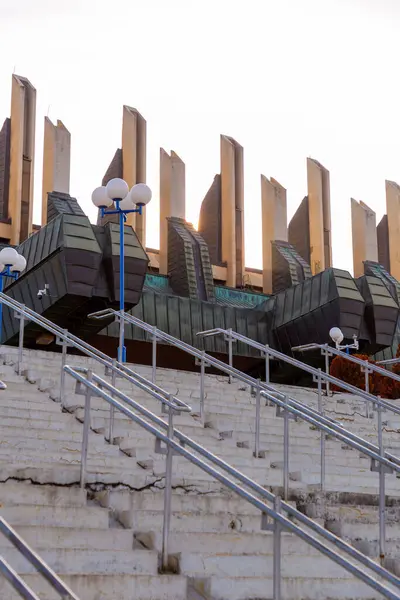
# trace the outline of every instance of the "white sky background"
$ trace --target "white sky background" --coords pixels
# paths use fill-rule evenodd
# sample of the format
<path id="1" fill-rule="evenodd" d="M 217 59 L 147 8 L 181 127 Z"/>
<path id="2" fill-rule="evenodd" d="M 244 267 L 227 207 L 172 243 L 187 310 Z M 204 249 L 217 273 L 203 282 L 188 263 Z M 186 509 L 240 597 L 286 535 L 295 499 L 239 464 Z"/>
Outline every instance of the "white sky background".
<path id="1" fill-rule="evenodd" d="M 34 221 L 40 223 L 41 182 L 44 115 L 62 120 L 72 135 L 71 193 L 94 221 L 95 213 L 90 200 L 91 190 L 99 184 L 121 140 L 122 104 L 135 106 L 148 121 L 148 182 L 153 190 L 153 200 L 148 210 L 147 246 L 158 247 L 159 147 L 176 151 L 186 163 L 186 217 L 196 225 L 201 202 L 219 168 L 219 133 L 230 135 L 245 147 L 245 200 L 246 266 L 261 267 L 261 206 L 260 173 L 274 177 L 288 189 L 289 219 L 306 193 L 306 156 L 314 157 L 330 170 L 334 265 L 352 271 L 350 197 L 361 199 L 377 212 L 378 222 L 385 211 L 385 178 L 400 181 L 399 54 L 400 0 L 112 0 L 0 0 L 0 121 L 10 114 L 11 72 L 27 77 L 37 89 L 37 116 Z"/>

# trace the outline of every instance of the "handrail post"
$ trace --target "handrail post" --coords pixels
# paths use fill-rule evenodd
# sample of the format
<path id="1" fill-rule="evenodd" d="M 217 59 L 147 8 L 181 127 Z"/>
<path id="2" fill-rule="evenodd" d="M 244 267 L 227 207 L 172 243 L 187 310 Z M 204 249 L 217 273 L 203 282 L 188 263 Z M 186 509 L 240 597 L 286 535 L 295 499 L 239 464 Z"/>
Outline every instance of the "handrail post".
<path id="1" fill-rule="evenodd" d="M 172 481 L 173 449 L 169 443 L 168 445 L 166 459 L 166 468 L 165 479 L 164 500 L 163 528 L 162 549 L 162 569 L 165 573 L 169 568 L 169 556 L 168 547 L 170 526 L 171 512 Z M 170 406 L 168 409 L 168 428 L 167 433 L 169 441 L 172 441 L 174 436 L 173 417 L 174 411 Z"/>
<path id="2" fill-rule="evenodd" d="M 284 441 L 283 439 L 284 447 L 284 461 L 283 478 L 284 496 L 284 500 L 287 501 L 289 496 L 289 413 L 286 407 L 283 414 L 284 422 Z M 288 400 L 287 396 L 285 393 L 284 401 L 287 406 Z"/>
<path id="3" fill-rule="evenodd" d="M 65 372 L 64 368 L 67 362 L 67 353 L 68 343 L 66 339 L 64 339 L 60 342 L 62 346 L 61 368 L 60 381 L 60 403 L 62 408 L 64 407 L 65 393 Z M 68 330 L 64 329 L 63 331 L 66 336 L 68 336 Z"/>
<path id="4" fill-rule="evenodd" d="M 228 349 L 229 361 L 229 365 L 232 369 L 233 363 L 233 343 L 232 332 L 232 328 L 228 328 Z M 233 380 L 232 374 L 230 372 L 229 374 L 229 383 L 231 384 Z"/>
<path id="5" fill-rule="evenodd" d="M 329 355 L 329 354 L 328 350 L 325 350 L 325 369 L 326 375 L 330 375 Z M 329 396 L 330 388 L 329 382 L 327 378 L 326 381 L 326 394 L 327 398 Z"/>
<path id="6" fill-rule="evenodd" d="M 156 333 L 157 329 L 155 325 L 153 329 L 152 344 L 152 383 L 156 383 L 156 378 L 157 358 L 157 338 Z"/>
<path id="7" fill-rule="evenodd" d="M 260 380 L 258 380 L 256 388 L 256 405 L 255 428 L 255 447 L 254 456 L 258 459 L 260 456 L 260 416 L 261 398 L 260 391 L 261 393 L 260 384 Z"/>
<path id="8" fill-rule="evenodd" d="M 81 489 L 84 489 L 86 481 L 87 463 L 88 445 L 88 441 L 90 425 L 90 413 L 91 389 L 87 386 L 85 397 L 85 405 L 84 422 L 82 442 L 81 461 L 80 481 L 80 485 Z M 92 382 L 92 370 L 88 369 L 86 376 L 87 377 L 87 381 Z"/>
<path id="9" fill-rule="evenodd" d="M 265 378 L 266 384 L 269 384 L 270 382 L 270 361 L 269 348 L 269 344 L 266 344 L 265 347 Z"/>
<path id="10" fill-rule="evenodd" d="M 320 433 L 320 454 L 321 476 L 321 492 L 325 492 L 325 432 L 321 430 Z M 323 411 L 322 388 L 322 378 L 321 369 L 319 369 L 318 380 L 318 411 L 323 417 Z"/>
<path id="11" fill-rule="evenodd" d="M 281 525 L 276 519 L 274 522 L 273 545 L 273 596 L 274 600 L 281 600 Z M 278 495 L 274 499 L 274 509 L 276 513 L 281 514 L 281 499 Z"/>
<path id="12" fill-rule="evenodd" d="M 202 421 L 204 417 L 204 411 L 205 389 L 205 360 L 204 356 L 206 351 L 202 350 L 202 356 L 200 366 L 200 417 Z"/>
<path id="13" fill-rule="evenodd" d="M 18 358 L 18 375 L 21 375 L 23 358 L 24 331 L 25 321 L 25 317 L 22 311 L 19 314 L 20 327 L 19 332 Z M 22 305 L 21 309 L 25 310 L 25 305 Z"/>
<path id="14" fill-rule="evenodd" d="M 111 403 L 110 408 L 109 430 L 109 436 L 108 440 L 111 445 L 114 443 L 113 428 L 114 430 L 114 417 L 115 409 L 113 405 Z M 115 358 L 112 362 L 112 369 L 111 382 L 113 387 L 116 387 L 116 372 L 115 370 L 116 366 L 116 362 Z M 114 397 L 113 393 L 111 396 Z"/>
<path id="15" fill-rule="evenodd" d="M 368 394 L 369 392 L 369 376 L 370 372 L 367 366 L 365 369 L 365 390 Z M 366 407 L 366 414 L 367 420 L 369 417 L 369 403 L 366 399 L 365 403 Z"/>
<path id="16" fill-rule="evenodd" d="M 386 515 L 385 496 L 385 466 L 380 463 L 379 472 L 379 549 L 381 566 L 384 566 L 386 544 L 385 519 Z M 380 456 L 384 457 L 383 433 L 382 420 L 382 407 L 378 402 L 377 407 L 378 431 L 378 439 Z"/>

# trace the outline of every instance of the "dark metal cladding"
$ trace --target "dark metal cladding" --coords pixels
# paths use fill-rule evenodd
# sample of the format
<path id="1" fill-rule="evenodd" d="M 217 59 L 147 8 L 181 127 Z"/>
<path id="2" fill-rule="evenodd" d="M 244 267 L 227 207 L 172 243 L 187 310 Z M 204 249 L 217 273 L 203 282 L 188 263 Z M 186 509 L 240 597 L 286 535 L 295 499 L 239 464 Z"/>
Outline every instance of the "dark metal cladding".
<path id="1" fill-rule="evenodd" d="M 319 343 L 330 343 L 329 332 L 332 327 L 337 326 L 341 328 L 346 339 L 351 340 L 354 334 L 358 336 L 361 328 L 364 311 L 364 301 L 354 281 L 348 272 L 336 269 L 330 268 L 276 295 L 273 328 L 277 346 L 285 353 L 290 353 L 293 346 L 314 342 Z M 268 301 L 262 306 L 268 306 Z"/>
<path id="2" fill-rule="evenodd" d="M 272 277 L 273 293 L 276 294 L 294 285 L 296 285 L 311 277 L 312 275 L 310 267 L 304 260 L 292 245 L 287 242 L 279 241 L 272 241 Z"/>
<path id="3" fill-rule="evenodd" d="M 215 176 L 212 184 L 203 200 L 200 211 L 198 231 L 208 246 L 211 262 L 216 265 L 222 265 L 222 250 L 221 229 L 222 225 L 221 206 L 221 174 Z"/>
<path id="4" fill-rule="evenodd" d="M 168 219 L 168 276 L 172 289 L 180 296 L 204 300 L 212 300 L 214 296 L 212 268 L 207 246 L 201 236 L 196 232 L 191 224 L 180 218 L 172 217 Z"/>
<path id="5" fill-rule="evenodd" d="M 57 192 L 48 192 L 47 217 L 47 223 L 48 223 L 59 215 L 62 214 L 69 214 L 86 216 L 76 199 L 65 193 Z"/>
<path id="6" fill-rule="evenodd" d="M 396 329 L 398 319 L 399 309 L 397 302 L 393 299 L 389 291 L 380 278 L 368 275 L 364 275 L 356 280 L 356 284 L 362 295 L 365 301 L 365 314 L 364 318 L 371 342 L 368 348 L 364 346 L 363 350 L 369 353 L 375 353 L 384 348 L 392 345 Z"/>
<path id="7" fill-rule="evenodd" d="M 309 220 L 309 207 L 308 196 L 305 196 L 296 212 L 292 218 L 288 226 L 288 241 L 297 251 L 307 264 L 310 264 L 310 243 Z"/>
<path id="8" fill-rule="evenodd" d="M 18 251 L 24 255 L 27 260 L 27 268 L 17 281 L 6 280 L 6 293 L 62 327 L 84 338 L 88 338 L 102 329 L 105 324 L 87 318 L 89 313 L 109 307 L 118 307 L 119 287 L 119 228 L 113 224 L 107 224 L 102 232 L 100 228 L 93 228 L 85 215 L 61 214 L 18 247 Z M 128 309 L 139 301 L 148 264 L 148 258 L 131 227 L 126 227 L 125 250 L 126 255 L 125 262 L 126 278 L 125 299 Z M 18 323 L 10 310 L 4 308 L 3 329 L 3 342 L 15 343 L 18 330 Z M 25 336 L 27 343 L 34 343 L 41 331 L 37 326 L 27 323 Z M 46 284 L 50 287 L 48 293 L 39 298 L 38 291 L 44 289 Z"/>

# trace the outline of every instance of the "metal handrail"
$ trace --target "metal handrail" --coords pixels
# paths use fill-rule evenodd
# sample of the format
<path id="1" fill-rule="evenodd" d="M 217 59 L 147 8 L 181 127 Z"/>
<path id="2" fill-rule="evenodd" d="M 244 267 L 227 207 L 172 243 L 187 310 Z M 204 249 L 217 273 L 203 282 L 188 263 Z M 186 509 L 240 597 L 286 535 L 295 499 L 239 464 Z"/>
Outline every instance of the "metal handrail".
<path id="1" fill-rule="evenodd" d="M 63 600 L 80 600 L 70 589 L 44 561 L 40 557 L 37 553 L 33 551 L 30 547 L 6 521 L 4 518 L 0 517 L 0 531 L 14 546 L 48 582 Z M 19 594 L 26 600 L 40 600 L 38 597 L 1 555 L 0 557 L 0 571 Z"/>
<path id="2" fill-rule="evenodd" d="M 281 530 L 285 529 L 293 533 L 387 598 L 394 600 L 400 600 L 400 579 L 342 540 L 316 523 L 276 496 L 174 428 L 173 417 L 177 410 L 169 409 L 168 423 L 164 421 L 106 381 L 101 378 L 88 369 L 65 366 L 64 370 L 78 382 L 76 393 L 85 394 L 85 411 L 84 432 L 86 432 L 82 447 L 82 462 L 86 461 L 88 446 L 88 435 L 90 419 L 90 401 L 92 395 L 101 397 L 116 409 L 167 445 L 167 463 L 165 483 L 162 563 L 164 568 L 168 568 L 168 538 L 170 523 L 172 480 L 172 460 L 174 454 L 179 454 L 200 468 L 242 498 L 260 510 L 263 517 L 264 529 L 270 528 L 274 533 L 274 566 L 273 571 L 275 600 L 281 600 L 280 589 L 280 542 Z M 395 591 L 387 587 L 324 543 L 320 541 L 281 513 L 284 512 L 295 518 L 327 540 L 340 550 L 370 569 L 378 576 L 396 587 Z M 215 468 L 219 467 L 261 496 L 274 503 L 274 509 Z M 208 464 L 187 449 L 186 446 L 200 454 L 213 465 Z M 274 524 L 268 527 L 265 521 L 266 516 L 272 518 Z M 158 429 L 155 425 L 167 430 L 167 435 Z M 135 413 L 126 405 L 138 411 L 142 416 Z M 174 441 L 175 436 L 180 442 Z M 115 398 L 122 400 L 123 404 Z"/>
<path id="3" fill-rule="evenodd" d="M 108 369 L 114 377 L 123 377 L 132 383 L 150 394 L 164 405 L 169 406 L 172 402 L 172 406 L 184 412 L 191 412 L 191 407 L 186 403 L 181 400 L 134 371 L 125 364 L 115 360 L 106 354 L 95 348 L 83 340 L 40 315 L 31 309 L 2 293 L 0 293 L 0 303 L 4 304 L 12 309 L 20 315 L 20 321 L 18 367 L 19 374 L 21 373 L 23 342 L 24 334 L 24 320 L 32 321 L 52 333 L 58 338 L 63 351 L 62 360 L 64 367 L 65 363 L 67 348 L 69 346 L 74 347 L 84 354 L 94 359 Z M 61 402 L 63 404 L 64 388 L 64 378 L 62 369 L 60 390 Z"/>
<path id="4" fill-rule="evenodd" d="M 353 355 L 344 352 L 327 344 L 310 343 L 308 344 L 292 347 L 291 350 L 295 352 L 305 352 L 320 349 L 322 356 L 338 356 L 360 366 L 365 375 L 365 391 L 369 392 L 369 381 L 368 374 L 374 372 L 394 380 L 400 382 L 400 375 L 399 375 L 379 366 L 381 364 L 394 364 L 400 362 L 400 358 L 381 361 L 373 364 L 366 360 L 361 359 Z M 328 370 L 326 374 L 330 374 Z"/>
<path id="5" fill-rule="evenodd" d="M 314 367 L 284 354 L 274 349 L 267 345 L 264 345 L 229 329 L 216 328 L 214 329 L 196 333 L 200 337 L 207 337 L 221 334 L 225 336 L 259 350 L 262 354 L 266 354 L 275 359 L 289 364 L 311 374 L 316 378 L 321 377 L 322 381 L 332 384 L 352 394 L 359 396 L 364 401 L 376 406 L 379 405 L 383 408 L 400 415 L 400 408 L 390 402 L 345 382 Z"/>

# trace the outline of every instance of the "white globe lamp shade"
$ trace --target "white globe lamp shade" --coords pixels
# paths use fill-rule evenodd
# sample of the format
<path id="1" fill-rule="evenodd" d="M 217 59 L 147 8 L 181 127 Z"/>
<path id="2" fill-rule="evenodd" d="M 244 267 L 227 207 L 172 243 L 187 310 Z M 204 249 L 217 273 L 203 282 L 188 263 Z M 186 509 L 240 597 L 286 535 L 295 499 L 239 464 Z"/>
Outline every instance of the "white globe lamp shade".
<path id="1" fill-rule="evenodd" d="M 130 195 L 132 203 L 139 206 L 144 206 L 148 204 L 151 200 L 152 196 L 152 192 L 150 188 L 146 184 L 142 183 L 138 183 L 131 188 Z"/>
<path id="2" fill-rule="evenodd" d="M 114 178 L 109 181 L 106 187 L 108 197 L 112 200 L 123 200 L 127 195 L 129 191 L 129 187 L 127 183 L 122 179 L 118 178 Z"/>
<path id="3" fill-rule="evenodd" d="M 104 208 L 112 206 L 113 202 L 109 197 L 106 190 L 106 186 L 102 186 L 95 189 L 92 194 L 92 202 L 96 207 L 100 208 Z"/>
<path id="4" fill-rule="evenodd" d="M 15 249 L 10 247 L 5 247 L 7 248 L 3 248 L 0 252 L 0 263 L 12 267 L 16 262 L 19 255 Z"/>
<path id="5" fill-rule="evenodd" d="M 344 337 L 343 333 L 340 328 L 336 327 L 333 327 L 329 332 L 329 334 L 331 338 L 336 344 L 340 344 L 343 341 Z"/>
<path id="6" fill-rule="evenodd" d="M 119 203 L 119 208 L 122 210 L 132 210 L 136 207 L 135 206 L 131 199 L 131 195 L 129 192 L 126 197 L 122 200 Z"/>
<path id="7" fill-rule="evenodd" d="M 12 271 L 17 272 L 22 272 L 26 267 L 26 261 L 25 257 L 19 254 L 18 253 L 18 257 L 12 268 Z"/>

